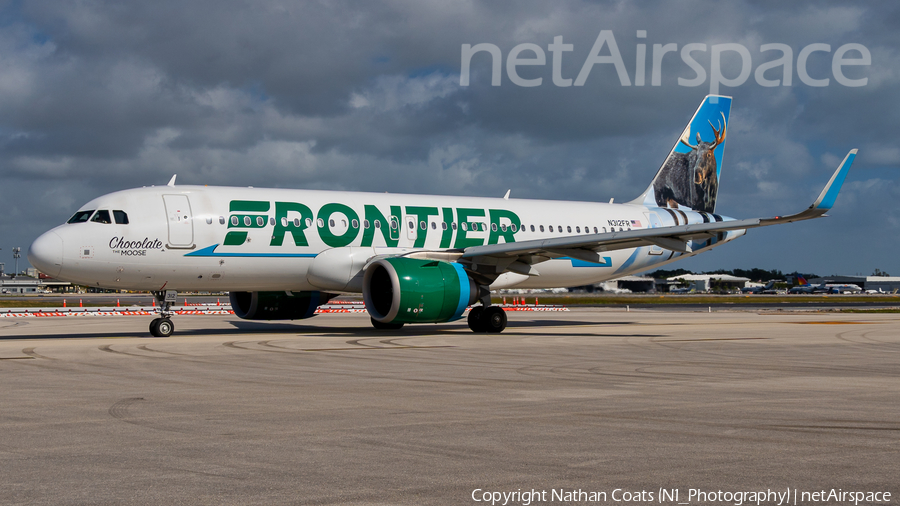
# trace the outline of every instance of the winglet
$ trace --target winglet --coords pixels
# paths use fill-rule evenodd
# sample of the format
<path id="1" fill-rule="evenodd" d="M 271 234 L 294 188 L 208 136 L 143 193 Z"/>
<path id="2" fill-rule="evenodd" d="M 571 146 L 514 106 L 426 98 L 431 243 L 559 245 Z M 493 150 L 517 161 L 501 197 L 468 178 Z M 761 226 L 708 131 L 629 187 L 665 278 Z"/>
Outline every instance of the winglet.
<path id="1" fill-rule="evenodd" d="M 811 206 L 802 212 L 786 216 L 778 216 L 760 220 L 760 225 L 765 226 L 779 223 L 799 221 L 825 216 L 825 213 L 831 209 L 842 186 L 848 171 L 858 151 L 857 149 L 852 149 L 846 156 L 816 200 Z"/>
<path id="2" fill-rule="evenodd" d="M 177 174 L 173 174 L 172 178 L 171 178 L 167 184 L 167 186 L 174 187 Z"/>
<path id="3" fill-rule="evenodd" d="M 511 189 L 508 189 L 508 190 L 504 196 L 503 198 L 504 200 L 508 200 L 511 192 Z"/>
<path id="4" fill-rule="evenodd" d="M 848 171 L 853 162 L 859 149 L 852 149 L 845 157 L 841 164 L 835 172 L 826 186 L 811 207 L 818 209 L 827 210 L 831 209 L 842 186 Z"/>

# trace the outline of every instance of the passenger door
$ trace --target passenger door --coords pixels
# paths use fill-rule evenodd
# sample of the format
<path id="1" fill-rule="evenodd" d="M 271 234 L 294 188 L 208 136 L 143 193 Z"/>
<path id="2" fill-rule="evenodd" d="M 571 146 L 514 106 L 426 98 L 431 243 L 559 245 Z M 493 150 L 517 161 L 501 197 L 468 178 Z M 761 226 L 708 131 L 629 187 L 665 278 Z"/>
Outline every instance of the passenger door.
<path id="1" fill-rule="evenodd" d="M 182 248 L 186 249 L 194 247 L 192 215 L 189 200 L 187 195 L 163 195 L 167 218 L 168 228 L 168 242 L 167 247 L 172 248 Z"/>

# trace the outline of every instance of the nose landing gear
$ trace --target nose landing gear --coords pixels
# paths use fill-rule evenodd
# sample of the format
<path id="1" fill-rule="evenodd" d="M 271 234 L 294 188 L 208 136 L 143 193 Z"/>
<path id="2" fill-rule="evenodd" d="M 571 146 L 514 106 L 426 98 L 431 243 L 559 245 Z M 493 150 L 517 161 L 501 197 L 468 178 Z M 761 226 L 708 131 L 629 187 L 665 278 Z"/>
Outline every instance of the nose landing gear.
<path id="1" fill-rule="evenodd" d="M 174 290 L 167 290 L 167 291 L 154 292 L 154 296 L 158 304 L 160 317 L 151 321 L 149 328 L 151 335 L 155 337 L 170 337 L 174 331 L 174 325 L 171 318 L 174 314 L 170 307 L 176 302 L 177 292 Z"/>

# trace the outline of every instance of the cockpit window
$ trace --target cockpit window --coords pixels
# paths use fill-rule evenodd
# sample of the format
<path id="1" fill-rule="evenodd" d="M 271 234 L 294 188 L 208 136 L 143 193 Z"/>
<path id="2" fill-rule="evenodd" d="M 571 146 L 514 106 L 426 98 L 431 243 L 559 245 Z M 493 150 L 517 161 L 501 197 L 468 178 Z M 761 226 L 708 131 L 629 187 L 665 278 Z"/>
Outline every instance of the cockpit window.
<path id="1" fill-rule="evenodd" d="M 96 222 L 100 223 L 109 224 L 112 222 L 110 216 L 109 211 L 105 210 L 98 210 L 91 219 L 92 222 Z"/>
<path id="2" fill-rule="evenodd" d="M 113 210 L 113 214 L 116 224 L 128 224 L 129 222 L 127 214 L 123 211 L 119 210 Z"/>
<path id="3" fill-rule="evenodd" d="M 74 214 L 67 223 L 71 224 L 76 223 L 86 222 L 94 212 L 94 210 L 86 210 L 84 211 L 79 211 Z"/>

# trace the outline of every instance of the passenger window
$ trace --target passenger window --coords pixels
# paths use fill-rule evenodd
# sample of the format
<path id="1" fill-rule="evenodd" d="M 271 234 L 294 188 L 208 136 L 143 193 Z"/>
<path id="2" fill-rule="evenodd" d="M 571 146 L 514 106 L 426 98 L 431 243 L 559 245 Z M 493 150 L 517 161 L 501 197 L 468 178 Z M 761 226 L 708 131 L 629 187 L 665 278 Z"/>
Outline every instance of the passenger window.
<path id="1" fill-rule="evenodd" d="M 544 227 L 545 226 L 541 225 L 539 227 L 540 232 L 544 232 Z"/>
<path id="2" fill-rule="evenodd" d="M 576 233 L 580 233 L 580 227 L 576 226 Z"/>
<path id="3" fill-rule="evenodd" d="M 513 233 L 517 232 L 517 226 L 515 224 L 511 224 L 510 226 Z"/>
<path id="4" fill-rule="evenodd" d="M 232 216 L 230 221 L 232 226 L 237 226 L 239 222 L 238 217 L 236 216 Z"/>
<path id="5" fill-rule="evenodd" d="M 376 229 L 380 229 L 381 227 L 381 223 L 380 221 L 376 221 L 374 222 L 374 226 Z"/>
<path id="6" fill-rule="evenodd" d="M 599 233 L 598 230 L 598 228 L 597 227 L 593 227 L 594 233 L 596 233 L 594 234 Z"/>
<path id="7" fill-rule="evenodd" d="M 109 211 L 105 210 L 98 210 L 90 221 L 94 222 L 106 224 L 110 224 L 111 222 Z"/>
<path id="8" fill-rule="evenodd" d="M 281 226 L 283 227 L 287 227 L 288 225 L 288 221 L 286 217 L 282 217 L 281 220 Z"/>
<path id="9" fill-rule="evenodd" d="M 335 223 L 334 219 L 330 219 L 329 222 L 329 227 L 333 228 L 335 227 Z"/>
<path id="10" fill-rule="evenodd" d="M 220 224 L 224 225 L 226 221 L 224 217 L 225 216 L 220 216 L 219 219 L 219 224 Z"/>
<path id="11" fill-rule="evenodd" d="M 501 228 L 501 231 L 506 232 L 507 230 L 507 225 L 503 224 L 502 224 L 500 228 Z"/>
<path id="12" fill-rule="evenodd" d="M 492 223 L 491 226 L 491 228 L 493 232 L 497 232 L 498 228 L 496 223 Z"/>
<path id="13" fill-rule="evenodd" d="M 535 228 L 534 225 L 530 225 L 530 230 L 531 232 L 535 232 Z"/>
<path id="14" fill-rule="evenodd" d="M 451 226 L 452 230 L 457 230 L 457 223 L 455 222 L 451 222 Z"/>
<path id="15" fill-rule="evenodd" d="M 399 224 L 398 221 L 394 220 L 391 220 L 390 228 L 396 230 L 399 228 Z"/>
<path id="16" fill-rule="evenodd" d="M 370 228 L 370 224 L 369 220 L 365 220 L 364 219 L 363 224 L 364 229 L 368 229 Z"/>
<path id="17" fill-rule="evenodd" d="M 84 211 L 79 211 L 74 214 L 67 223 L 71 224 L 72 223 L 77 223 L 86 222 L 94 212 L 94 210 L 88 210 Z"/>
<path id="18" fill-rule="evenodd" d="M 446 222 L 441 222 L 442 230 L 447 230 L 448 228 L 448 226 Z"/>
<path id="19" fill-rule="evenodd" d="M 258 216 L 256 222 L 257 222 L 257 226 L 261 227 L 265 225 L 265 218 L 261 216 Z"/>
<path id="20" fill-rule="evenodd" d="M 244 216 L 244 225 L 248 227 L 251 226 L 252 222 L 251 217 L 249 216 Z"/>
<path id="21" fill-rule="evenodd" d="M 354 229 L 358 228 L 359 224 L 358 220 L 354 219 L 351 221 L 352 227 Z"/>
<path id="22" fill-rule="evenodd" d="M 549 232 L 554 232 L 554 228 L 551 224 L 549 227 Z"/>
<path id="23" fill-rule="evenodd" d="M 270 226 L 275 226 L 276 222 L 274 217 L 270 217 L 269 220 Z"/>
<path id="24" fill-rule="evenodd" d="M 317 226 L 320 228 L 324 228 L 324 221 L 322 218 L 318 218 L 317 221 Z"/>
<path id="25" fill-rule="evenodd" d="M 420 221 L 420 229 L 422 230 L 426 230 L 427 228 L 427 223 L 424 221 Z"/>
<path id="26" fill-rule="evenodd" d="M 213 219 L 211 218 L 213 217 L 207 217 L 206 220 L 207 224 L 212 224 Z"/>
<path id="27" fill-rule="evenodd" d="M 306 218 L 305 223 L 307 228 L 311 227 L 312 225 L 312 219 L 310 218 Z"/>
<path id="28" fill-rule="evenodd" d="M 466 222 L 462 222 L 460 225 L 463 231 L 467 231 L 467 224 Z"/>
<path id="29" fill-rule="evenodd" d="M 300 226 L 300 222 L 299 218 L 295 218 L 293 221 L 293 223 L 294 227 L 298 227 Z"/>
<path id="30" fill-rule="evenodd" d="M 567 226 L 567 232 L 570 233 L 572 232 L 571 226 Z"/>
<path id="31" fill-rule="evenodd" d="M 113 210 L 113 216 L 116 224 L 128 224 L 129 222 L 127 214 L 123 211 L 119 210 Z"/>
<path id="32" fill-rule="evenodd" d="M 432 222 L 431 225 L 432 230 L 436 230 L 437 226 L 436 222 Z"/>

